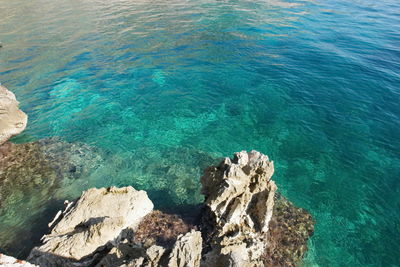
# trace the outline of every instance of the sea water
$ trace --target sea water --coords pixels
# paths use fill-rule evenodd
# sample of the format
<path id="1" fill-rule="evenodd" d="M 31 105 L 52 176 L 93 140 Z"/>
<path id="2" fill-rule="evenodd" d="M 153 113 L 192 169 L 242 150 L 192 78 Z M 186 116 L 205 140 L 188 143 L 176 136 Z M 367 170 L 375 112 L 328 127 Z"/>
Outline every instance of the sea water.
<path id="1" fill-rule="evenodd" d="M 24 255 L 31 244 L 18 242 L 18 229 L 34 232 L 33 221 L 45 225 L 55 213 L 45 214 L 37 206 L 38 202 L 47 208 L 49 198 L 72 199 L 89 187 L 133 185 L 137 189 L 147 190 L 156 207 L 178 211 L 201 202 L 199 178 L 204 168 L 237 151 L 255 149 L 267 154 L 275 163 L 275 180 L 281 192 L 297 205 L 308 210 L 317 221 L 304 262 L 305 266 L 394 266 L 400 263 L 400 2 L 396 0 L 371 1 L 317 0 L 296 1 L 264 0 L 153 0 L 62 0 L 11 1 L 0 0 L 0 41 L 4 44 L 0 51 L 0 82 L 14 92 L 21 103 L 21 107 L 29 116 L 29 125 L 25 132 L 13 141 L 20 143 L 58 136 L 69 142 L 83 142 L 102 151 L 105 156 L 104 164 L 85 177 L 64 186 L 51 196 L 33 195 L 15 199 L 15 203 L 0 213 L 0 250 L 16 255 Z"/>

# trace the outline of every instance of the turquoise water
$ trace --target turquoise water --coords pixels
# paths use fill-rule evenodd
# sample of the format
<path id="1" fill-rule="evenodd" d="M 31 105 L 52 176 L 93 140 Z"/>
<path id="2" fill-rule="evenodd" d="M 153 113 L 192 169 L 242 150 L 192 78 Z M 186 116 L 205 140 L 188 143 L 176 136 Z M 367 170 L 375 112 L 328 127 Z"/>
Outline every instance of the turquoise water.
<path id="1" fill-rule="evenodd" d="M 306 266 L 400 266 L 400 2 L 395 0 L 373 1 L 316 0 L 304 1 L 222 1 L 206 0 L 190 1 L 174 0 L 166 1 L 84 0 L 58 1 L 54 0 L 12 1 L 0 0 L 0 39 L 4 47 L 0 49 L 0 82 L 16 93 L 22 108 L 29 116 L 29 127 L 15 142 L 32 141 L 57 135 L 70 142 L 81 141 L 102 150 L 105 156 L 104 164 L 87 177 L 67 184 L 51 197 L 60 200 L 78 196 L 80 191 L 93 186 L 128 185 L 147 190 L 158 207 L 177 209 L 202 202 L 199 193 L 199 177 L 203 168 L 220 158 L 244 149 L 256 149 L 268 155 L 275 161 L 276 171 L 274 177 L 281 191 L 296 204 L 309 210 L 317 221 L 315 233 L 309 243 L 310 249 L 304 261 Z M 18 210 L 0 216 L 1 248 L 8 240 L 10 222 L 17 227 L 29 228 L 29 217 L 45 220 L 30 202 L 14 204 L 25 206 L 29 212 Z M 48 197 L 39 200 L 47 209 Z"/>

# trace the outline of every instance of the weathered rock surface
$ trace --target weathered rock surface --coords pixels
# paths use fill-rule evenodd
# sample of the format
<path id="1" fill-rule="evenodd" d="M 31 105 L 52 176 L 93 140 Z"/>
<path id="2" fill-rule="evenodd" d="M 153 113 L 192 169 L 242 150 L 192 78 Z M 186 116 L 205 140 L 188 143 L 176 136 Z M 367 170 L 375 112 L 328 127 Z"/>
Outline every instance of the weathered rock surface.
<path id="1" fill-rule="evenodd" d="M 19 103 L 16 99 L 15 95 L 4 87 L 0 85 L 0 145 L 6 142 L 10 138 L 22 132 L 26 127 L 28 118 L 26 114 L 18 108 Z"/>
<path id="2" fill-rule="evenodd" d="M 0 266 L 7 267 L 35 267 L 38 265 L 29 264 L 31 263 L 21 260 L 17 259 L 13 257 L 5 255 L 0 253 Z"/>
<path id="3" fill-rule="evenodd" d="M 172 266 L 183 267 L 188 266 L 199 267 L 200 265 L 202 246 L 202 240 L 201 233 L 193 230 L 193 231 L 184 235 L 180 235 L 177 240 L 173 248 L 169 258 L 168 266 Z"/>
<path id="4" fill-rule="evenodd" d="M 226 158 L 219 165 L 208 168 L 201 180 L 203 186 L 202 192 L 205 196 L 206 211 L 203 218 L 208 226 L 208 235 L 209 250 L 205 255 L 204 265 L 209 266 L 263 266 L 262 257 L 266 248 L 266 235 L 274 206 L 274 195 L 277 188 L 271 177 L 274 171 L 273 162 L 269 161 L 268 157 L 256 151 L 247 152 L 243 151 L 235 154 L 233 159 Z"/>
<path id="5" fill-rule="evenodd" d="M 172 247 L 170 246 L 162 247 L 164 246 L 152 245 L 146 248 L 146 244 L 140 243 L 133 243 L 125 240 L 114 247 L 112 247 L 108 254 L 102 258 L 100 262 L 95 266 L 102 267 L 124 266 L 147 267 L 198 267 L 200 266 L 202 246 L 202 241 L 201 232 L 193 230 L 192 231 L 178 236 Z"/>
<path id="6" fill-rule="evenodd" d="M 92 189 L 84 192 L 76 202 L 68 202 L 65 210 L 57 214 L 56 218 L 49 224 L 52 228 L 51 233 L 43 237 L 43 245 L 34 248 L 28 258 L 30 262 L 43 266 L 141 266 L 145 267 L 166 266 L 191 266 L 196 267 L 200 266 L 202 246 L 201 232 L 194 230 L 190 231 L 191 226 L 184 223 L 178 216 L 165 214 L 159 211 L 152 212 L 153 205 L 144 191 L 137 191 L 131 187 L 117 188 L 112 188 Z"/>
<path id="7" fill-rule="evenodd" d="M 70 259 L 78 261 L 85 257 L 89 256 L 98 249 L 110 242 L 115 244 L 122 231 L 128 227 L 134 228 L 140 223 L 141 219 L 153 209 L 153 204 L 147 196 L 147 193 L 143 191 L 138 191 L 130 187 L 118 188 L 113 187 L 98 189 L 94 188 L 84 192 L 80 198 L 75 203 L 69 203 L 59 219 L 55 218 L 56 223 L 50 234 L 43 237 L 43 245 L 33 249 L 28 259 L 32 262 L 44 266 L 53 266 L 52 257 L 49 259 L 48 255 L 53 255 L 61 259 Z"/>

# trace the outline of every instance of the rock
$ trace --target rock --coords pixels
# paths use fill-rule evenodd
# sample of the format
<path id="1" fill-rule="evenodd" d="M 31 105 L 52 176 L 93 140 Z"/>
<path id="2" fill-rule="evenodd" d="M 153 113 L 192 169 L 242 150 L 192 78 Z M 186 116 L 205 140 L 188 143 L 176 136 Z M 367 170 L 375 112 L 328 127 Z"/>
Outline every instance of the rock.
<path id="1" fill-rule="evenodd" d="M 184 235 L 180 235 L 177 240 L 173 248 L 169 258 L 168 266 L 179 267 L 199 267 L 200 265 L 202 246 L 202 241 L 201 232 L 197 231 L 192 230 L 192 231 Z"/>
<path id="2" fill-rule="evenodd" d="M 199 267 L 200 265 L 202 246 L 202 241 L 201 232 L 193 230 L 192 231 L 178 236 L 172 247 L 168 246 L 166 247 L 154 245 L 147 247 L 142 244 L 135 244 L 127 241 L 119 243 L 117 246 L 112 248 L 107 255 L 106 254 L 96 266 L 101 267 L 127 266 L 144 267 L 195 267 Z"/>
<path id="3" fill-rule="evenodd" d="M 213 166 L 207 169 L 201 180 L 203 186 L 202 192 L 205 196 L 205 212 L 203 216 L 208 232 L 209 251 L 205 256 L 205 265 L 210 266 L 263 266 L 261 258 L 266 248 L 266 236 L 274 205 L 274 195 L 277 188 L 271 177 L 274 171 L 273 162 L 269 161 L 268 157 L 256 151 L 247 152 L 243 151 L 235 154 L 234 159 L 225 158 L 217 167 Z"/>
<path id="4" fill-rule="evenodd" d="M 296 207 L 276 192 L 277 188 L 271 178 L 274 171 L 273 163 L 264 155 L 255 151 L 247 152 L 243 151 L 235 154 L 233 159 L 226 158 L 217 166 L 209 167 L 201 179 L 202 191 L 205 196 L 201 227 L 202 233 L 176 215 L 166 214 L 160 211 L 152 211 L 153 205 L 144 191 L 137 191 L 131 187 L 90 189 L 82 193 L 81 197 L 74 202 L 67 202 L 64 212 L 59 212 L 50 224 L 51 233 L 42 238 L 43 244 L 33 249 L 28 259 L 32 263 L 41 266 L 86 266 L 109 267 L 115 266 L 154 267 L 166 267 L 233 266 L 237 267 L 274 266 L 296 266 L 306 250 L 306 242 L 313 231 L 313 220 L 307 212 Z"/>
<path id="5" fill-rule="evenodd" d="M 0 85 L 0 146 L 13 136 L 17 135 L 23 131 L 26 127 L 28 118 L 26 114 L 18 108 L 19 103 L 16 99 L 15 95 L 11 92 L 5 87 Z"/>
<path id="6" fill-rule="evenodd" d="M 125 239 L 120 241 L 116 246 L 111 248 L 107 255 L 103 256 L 101 260 L 96 266 L 102 267 L 121 266 L 139 266 L 148 267 L 169 266 L 173 267 L 184 266 L 199 266 L 201 257 L 202 243 L 201 233 L 193 229 L 190 232 L 191 225 L 187 225 L 179 216 L 164 213 L 160 211 L 153 211 L 144 217 L 138 227 L 131 234 L 125 235 Z"/>
<path id="7" fill-rule="evenodd" d="M 5 255 L 1 253 L 0 254 L 0 266 L 7 267 L 35 267 L 38 265 L 29 264 L 31 263 L 21 260 L 17 259 L 13 257 Z"/>
<path id="8" fill-rule="evenodd" d="M 85 257 L 89 256 L 108 243 L 117 244 L 122 231 L 128 227 L 134 228 L 140 223 L 141 219 L 153 209 L 153 204 L 147 196 L 147 193 L 143 191 L 138 191 L 131 187 L 117 188 L 116 187 L 98 189 L 94 188 L 85 191 L 81 196 L 69 209 L 64 211 L 61 218 L 52 230 L 50 234 L 43 237 L 43 244 L 39 247 L 34 248 L 28 258 L 32 262 L 44 266 L 52 266 L 60 263 L 54 262 L 54 258 L 47 255 L 52 255 L 63 261 L 78 261 Z"/>

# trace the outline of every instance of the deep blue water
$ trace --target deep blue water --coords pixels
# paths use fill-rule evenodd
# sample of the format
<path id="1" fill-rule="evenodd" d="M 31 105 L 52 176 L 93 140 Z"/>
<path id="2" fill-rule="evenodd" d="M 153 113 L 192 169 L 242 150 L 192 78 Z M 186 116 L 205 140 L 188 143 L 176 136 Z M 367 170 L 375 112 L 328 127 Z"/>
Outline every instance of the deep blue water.
<path id="1" fill-rule="evenodd" d="M 176 209 L 203 201 L 199 192 L 199 178 L 203 168 L 220 157 L 229 156 L 235 151 L 255 149 L 267 154 L 275 162 L 276 170 L 274 177 L 281 192 L 296 204 L 310 211 L 317 222 L 304 264 L 308 266 L 400 266 L 400 2 L 395 0 L 373 1 L 318 0 L 302 1 L 257 0 L 253 1 L 179 0 L 164 1 L 84 0 L 61 1 L 57 0 L 0 0 L 0 39 L 4 47 L 0 49 L 0 82 L 16 93 L 22 108 L 29 116 L 29 127 L 15 142 L 30 141 L 57 135 L 70 142 L 84 142 L 104 151 L 107 156 L 105 163 L 86 178 L 67 184 L 54 195 L 59 199 L 72 198 L 79 195 L 80 191 L 94 186 L 129 185 L 148 191 L 156 206 Z M 29 201 L 14 198 L 16 207 L 25 206 L 26 210 L 17 209 L 0 213 L 0 250 L 14 237 L 9 226 L 29 228 L 28 220 L 40 212 L 33 207 L 49 205 L 46 197 L 32 195 Z"/>

